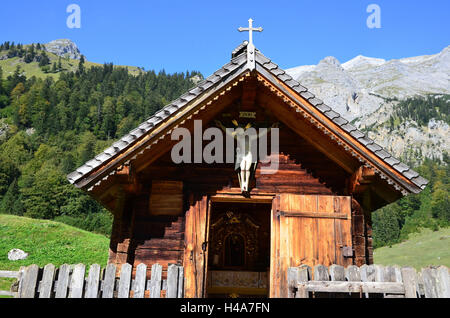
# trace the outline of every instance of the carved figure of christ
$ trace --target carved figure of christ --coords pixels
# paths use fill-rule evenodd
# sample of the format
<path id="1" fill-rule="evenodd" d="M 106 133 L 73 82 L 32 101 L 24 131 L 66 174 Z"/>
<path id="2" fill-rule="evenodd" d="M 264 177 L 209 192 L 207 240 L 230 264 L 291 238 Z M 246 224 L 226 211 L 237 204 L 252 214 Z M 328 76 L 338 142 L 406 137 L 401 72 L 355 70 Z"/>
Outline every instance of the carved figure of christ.
<path id="1" fill-rule="evenodd" d="M 215 123 L 229 136 L 237 140 L 235 166 L 235 170 L 238 171 L 238 178 L 242 192 L 245 193 L 249 191 L 249 182 L 252 170 L 256 170 L 257 156 L 256 145 L 257 139 L 266 135 L 273 128 L 278 127 L 278 123 L 274 123 L 271 128 L 265 129 L 258 135 L 255 128 L 251 128 L 251 124 L 247 124 L 244 128 L 240 127 L 237 128 L 233 131 L 226 128 L 220 121 L 216 120 Z M 236 126 L 238 125 L 236 121 L 232 121 Z"/>

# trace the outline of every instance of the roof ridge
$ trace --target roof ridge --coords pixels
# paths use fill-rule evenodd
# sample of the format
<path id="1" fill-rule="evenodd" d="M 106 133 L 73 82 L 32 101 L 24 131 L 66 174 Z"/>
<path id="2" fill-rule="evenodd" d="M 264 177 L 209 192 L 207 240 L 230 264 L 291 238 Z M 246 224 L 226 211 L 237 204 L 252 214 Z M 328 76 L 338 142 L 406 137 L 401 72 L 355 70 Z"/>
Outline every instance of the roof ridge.
<path id="1" fill-rule="evenodd" d="M 235 48 L 232 52 L 231 57 L 233 58 L 245 52 L 246 49 L 249 42 L 246 40 L 245 40 Z"/>
<path id="2" fill-rule="evenodd" d="M 73 184 L 97 167 L 112 159 L 121 151 L 125 148 L 130 146 L 152 129 L 153 129 L 165 119 L 182 108 L 183 108 L 193 100 L 223 79 L 230 75 L 242 65 L 246 63 L 246 59 L 244 55 L 240 54 L 233 58 L 219 69 L 208 77 L 159 110 L 145 120 L 127 134 L 121 137 L 110 146 L 97 155 L 92 159 L 83 164 L 67 175 L 68 181 Z"/>

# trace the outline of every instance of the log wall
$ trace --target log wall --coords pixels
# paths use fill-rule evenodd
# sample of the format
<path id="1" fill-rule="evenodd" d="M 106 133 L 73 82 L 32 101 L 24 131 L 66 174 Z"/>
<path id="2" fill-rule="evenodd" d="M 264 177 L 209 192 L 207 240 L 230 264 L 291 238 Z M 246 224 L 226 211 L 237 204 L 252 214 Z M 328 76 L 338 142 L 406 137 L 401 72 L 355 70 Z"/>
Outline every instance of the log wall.
<path id="1" fill-rule="evenodd" d="M 122 214 L 117 213 L 114 223 L 111 244 L 110 262 L 117 264 L 129 263 L 135 266 L 140 263 L 144 263 L 149 267 L 156 263 L 162 264 L 164 272 L 169 264 L 183 264 L 183 255 L 185 247 L 185 215 L 189 208 L 188 198 L 192 195 L 198 198 L 220 194 L 240 194 L 237 175 L 233 164 L 174 164 L 168 152 L 136 176 L 142 185 L 141 193 L 128 199 L 128 204 L 123 210 Z M 280 147 L 278 171 L 273 174 L 263 174 L 261 162 L 257 168 L 251 186 L 251 195 L 262 194 L 272 196 L 283 193 L 317 195 L 346 195 L 346 180 L 350 177 L 345 171 L 328 158 L 286 127 L 280 127 Z M 356 205 L 352 209 L 352 242 L 354 250 L 354 264 L 360 265 L 372 262 L 370 221 L 355 200 Z M 150 199 L 153 192 L 159 197 L 158 203 L 164 196 L 164 184 L 173 184 L 174 181 L 182 182 L 182 186 L 170 186 L 171 192 L 167 194 L 167 200 L 183 198 L 184 204 L 179 215 L 175 212 L 170 215 L 161 215 L 155 210 L 159 205 L 166 209 L 166 205 L 157 204 Z"/>

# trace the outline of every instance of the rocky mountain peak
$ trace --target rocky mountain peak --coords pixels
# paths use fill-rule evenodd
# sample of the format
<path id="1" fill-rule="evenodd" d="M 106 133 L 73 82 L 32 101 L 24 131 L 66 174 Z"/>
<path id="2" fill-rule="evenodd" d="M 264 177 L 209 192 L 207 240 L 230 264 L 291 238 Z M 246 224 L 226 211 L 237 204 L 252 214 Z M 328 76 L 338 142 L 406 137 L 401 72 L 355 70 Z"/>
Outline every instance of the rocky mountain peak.
<path id="1" fill-rule="evenodd" d="M 387 61 L 386 60 L 378 58 L 367 57 L 362 55 L 359 55 L 354 58 L 342 64 L 342 67 L 346 70 L 353 69 L 370 67 L 374 66 L 378 66 L 383 64 Z"/>
<path id="2" fill-rule="evenodd" d="M 437 54 L 387 60 L 359 55 L 341 65 L 335 57 L 326 57 L 316 65 L 300 66 L 285 70 L 289 74 L 336 111 L 360 129 L 369 129 L 374 140 L 397 156 L 401 155 L 407 147 L 411 149 L 420 151 L 424 157 L 429 157 L 449 150 L 450 130 L 448 124 L 437 120 L 431 121 L 422 127 L 416 122 L 409 120 L 402 121 L 402 126 L 397 123 L 393 131 L 386 130 L 384 123 L 389 121 L 400 100 L 417 96 L 425 96 L 429 94 L 450 94 L 450 45 Z"/>
<path id="3" fill-rule="evenodd" d="M 46 44 L 44 44 L 47 51 L 48 51 L 62 57 L 67 57 L 71 59 L 80 59 L 81 57 L 81 53 L 79 49 L 75 43 L 69 39 L 58 39 L 50 42 Z"/>
<path id="4" fill-rule="evenodd" d="M 340 63 L 336 58 L 332 56 L 327 56 L 329 57 L 326 57 L 319 62 L 319 66 L 322 65 L 329 65 L 334 66 L 338 68 L 342 68 Z"/>

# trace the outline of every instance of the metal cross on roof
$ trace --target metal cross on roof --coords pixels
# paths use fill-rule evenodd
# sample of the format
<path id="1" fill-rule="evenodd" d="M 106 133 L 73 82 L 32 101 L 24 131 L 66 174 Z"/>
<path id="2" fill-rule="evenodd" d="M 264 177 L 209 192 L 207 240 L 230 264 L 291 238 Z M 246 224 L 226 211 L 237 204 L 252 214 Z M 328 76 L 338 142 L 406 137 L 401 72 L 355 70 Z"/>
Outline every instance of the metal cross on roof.
<path id="1" fill-rule="evenodd" d="M 238 30 L 239 32 L 248 31 L 249 31 L 249 42 L 247 45 L 247 67 L 248 67 L 250 71 L 254 70 L 256 66 L 255 61 L 255 48 L 253 44 L 252 32 L 254 31 L 259 32 L 263 32 L 263 27 L 253 28 L 252 22 L 253 24 L 253 20 L 251 18 L 247 21 L 249 22 L 249 27 L 247 28 L 239 27 Z"/>
<path id="2" fill-rule="evenodd" d="M 253 45 L 252 32 L 254 31 L 258 32 L 262 32 L 263 31 L 263 27 L 253 28 L 252 22 L 253 24 L 253 20 L 251 18 L 247 21 L 249 22 L 249 27 L 247 28 L 239 27 L 238 30 L 239 32 L 248 31 L 249 31 L 249 44 Z"/>

